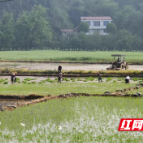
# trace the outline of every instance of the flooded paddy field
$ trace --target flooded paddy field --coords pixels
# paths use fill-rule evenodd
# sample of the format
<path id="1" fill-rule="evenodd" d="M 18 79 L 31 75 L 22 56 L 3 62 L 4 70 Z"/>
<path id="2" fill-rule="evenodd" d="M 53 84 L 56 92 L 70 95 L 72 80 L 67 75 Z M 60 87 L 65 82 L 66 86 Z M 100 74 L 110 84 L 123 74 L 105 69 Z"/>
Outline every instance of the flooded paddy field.
<path id="1" fill-rule="evenodd" d="M 57 69 L 59 65 L 59 63 L 41 63 L 25 62 L 1 62 L 0 64 L 0 68 L 6 68 L 15 69 L 19 69 L 36 70 L 57 70 Z M 86 71 L 93 70 L 106 70 L 106 68 L 111 66 L 111 64 L 88 64 L 72 63 L 61 63 L 61 64 L 63 68 L 63 70 L 88 70 Z M 129 69 L 132 70 L 143 70 L 143 65 L 129 65 Z"/>

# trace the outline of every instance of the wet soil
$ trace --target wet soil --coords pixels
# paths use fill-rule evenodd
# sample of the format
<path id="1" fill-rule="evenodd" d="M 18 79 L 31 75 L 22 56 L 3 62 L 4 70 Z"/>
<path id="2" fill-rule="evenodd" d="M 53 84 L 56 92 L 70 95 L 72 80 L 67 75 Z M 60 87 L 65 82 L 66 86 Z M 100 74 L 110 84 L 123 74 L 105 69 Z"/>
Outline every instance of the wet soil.
<path id="1" fill-rule="evenodd" d="M 36 70 L 57 70 L 58 67 L 60 63 L 33 63 L 27 62 L 29 63 L 25 62 L 1 62 L 0 64 L 0 68 L 6 68 L 15 69 L 19 69 Z M 89 64 L 73 63 L 61 63 L 61 64 L 63 68 L 63 70 L 88 70 L 86 71 L 93 70 L 106 70 L 106 68 L 111 66 L 111 64 Z M 129 69 L 132 70 L 143 70 L 143 65 L 129 65 Z"/>
<path id="2" fill-rule="evenodd" d="M 12 95 L 0 95 L 0 105 L 1 107 L 5 106 L 9 107 L 12 106 L 16 108 L 17 106 L 24 105 L 26 103 L 31 103 L 33 99 L 34 100 L 35 100 L 43 98 L 45 96 L 40 96 L 32 94 L 28 96 L 24 96 L 20 95 L 22 96 Z"/>
<path id="3" fill-rule="evenodd" d="M 20 105 L 21 103 L 21 105 L 25 103 L 26 102 L 30 101 L 31 100 L 18 99 L 0 99 L 0 106 L 16 106 L 18 103 Z"/>

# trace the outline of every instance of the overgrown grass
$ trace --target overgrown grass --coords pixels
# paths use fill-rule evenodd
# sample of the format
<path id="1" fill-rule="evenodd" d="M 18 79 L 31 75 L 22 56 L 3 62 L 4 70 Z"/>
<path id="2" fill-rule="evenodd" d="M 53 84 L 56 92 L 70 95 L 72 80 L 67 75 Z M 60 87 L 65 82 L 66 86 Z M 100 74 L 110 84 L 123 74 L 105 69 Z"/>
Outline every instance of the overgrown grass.
<path id="1" fill-rule="evenodd" d="M 1 60 L 5 60 L 20 61 L 20 60 L 27 61 L 58 61 L 56 62 L 63 61 L 72 61 L 79 62 L 77 61 L 86 62 L 109 62 L 113 61 L 113 57 L 110 56 L 113 54 L 123 54 L 127 55 L 126 57 L 126 61 L 133 62 L 141 63 L 143 60 L 143 53 L 141 52 L 118 52 L 100 51 L 91 52 L 83 51 L 65 51 L 47 50 L 42 50 L 44 51 L 36 50 L 38 51 L 34 50 L 36 51 L 2 51 L 0 52 L 0 56 Z"/>
<path id="2" fill-rule="evenodd" d="M 105 82 L 98 84 L 100 83 L 94 82 L 82 82 L 84 83 L 70 82 L 64 83 L 50 82 L 46 84 L 42 82 L 40 82 L 41 85 L 38 84 L 34 82 L 33 84 L 28 84 L 27 82 L 23 81 L 23 84 L 13 84 L 7 85 L 1 84 L 0 87 L 0 94 L 7 95 L 28 95 L 34 92 L 35 93 L 39 95 L 49 95 L 49 94 L 53 95 L 57 95 L 69 93 L 83 93 L 98 94 L 102 94 L 106 91 L 115 92 L 113 91 L 118 90 L 128 88 L 136 84 L 115 83 L 113 82 L 109 83 L 105 83 Z"/>
<path id="3" fill-rule="evenodd" d="M 73 98 L 58 100 L 53 100 L 46 102 L 42 103 L 17 109 L 11 112 L 6 112 L 0 113 L 0 123 L 1 121 L 0 129 L 1 127 L 0 134 L 0 141 L 3 142 L 57 142 L 61 143 L 68 142 L 74 143 L 75 142 L 99 143 L 100 142 L 105 143 L 103 142 L 112 143 L 118 142 L 120 143 L 124 142 L 129 143 L 141 143 L 143 139 L 143 132 L 118 132 L 118 128 L 119 124 L 121 118 L 141 118 L 143 115 L 142 109 L 142 105 L 143 99 L 137 98 L 138 99 L 132 98 L 98 97 L 79 97 L 77 98 Z M 20 126 L 21 122 L 25 124 L 25 127 Z M 61 129 L 58 129 L 60 125 Z"/>

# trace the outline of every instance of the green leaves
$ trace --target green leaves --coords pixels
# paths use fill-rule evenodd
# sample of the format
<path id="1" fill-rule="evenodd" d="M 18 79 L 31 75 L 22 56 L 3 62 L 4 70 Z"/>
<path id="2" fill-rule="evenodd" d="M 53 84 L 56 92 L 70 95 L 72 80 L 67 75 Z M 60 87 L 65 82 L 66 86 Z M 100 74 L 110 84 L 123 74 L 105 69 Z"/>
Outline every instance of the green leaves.
<path id="1" fill-rule="evenodd" d="M 0 50 L 4 51 L 7 50 L 11 50 L 12 46 L 12 42 L 13 42 L 15 38 L 14 35 L 15 30 L 14 27 L 13 14 L 11 13 L 5 13 L 1 19 L 0 22 Z"/>
<path id="2" fill-rule="evenodd" d="M 89 24 L 86 22 L 82 22 L 79 27 L 79 31 L 81 31 L 85 32 L 85 33 L 89 31 Z"/>
<path id="3" fill-rule="evenodd" d="M 52 34 L 51 30 L 46 14 L 46 8 L 45 8 L 40 5 L 36 6 L 34 6 L 31 12 L 23 12 L 23 13 L 17 21 L 17 39 L 22 40 L 23 46 L 26 50 L 30 50 L 34 48 L 44 47 L 45 45 L 50 43 L 52 39 Z"/>

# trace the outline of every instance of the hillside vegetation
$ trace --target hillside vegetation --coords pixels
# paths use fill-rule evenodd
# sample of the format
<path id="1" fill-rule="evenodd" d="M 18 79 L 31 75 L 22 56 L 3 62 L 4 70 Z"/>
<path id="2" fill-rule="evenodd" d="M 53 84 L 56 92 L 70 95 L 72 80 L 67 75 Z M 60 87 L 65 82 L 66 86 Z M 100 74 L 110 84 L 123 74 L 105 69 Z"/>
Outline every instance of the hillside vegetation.
<path id="1" fill-rule="evenodd" d="M 110 51 L 114 50 L 129 51 L 143 51 L 143 33 L 142 29 L 143 17 L 143 4 L 142 0 L 87 0 L 47 0 L 15 0 L 13 1 L 5 2 L 0 4 L 0 51 L 11 50 L 21 50 L 44 49 L 71 50 L 84 50 L 88 51 L 99 50 L 106 50 Z M 113 20 L 114 26 L 114 30 L 107 31 L 111 34 L 108 36 L 101 36 L 97 34 L 90 36 L 86 36 L 83 31 L 79 31 L 79 33 L 71 36 L 67 38 L 62 38 L 60 29 L 74 28 L 80 25 L 80 16 L 110 16 Z"/>

